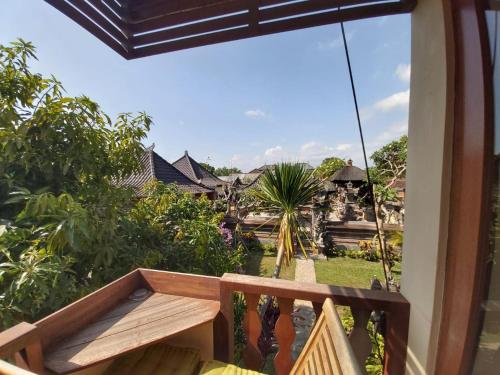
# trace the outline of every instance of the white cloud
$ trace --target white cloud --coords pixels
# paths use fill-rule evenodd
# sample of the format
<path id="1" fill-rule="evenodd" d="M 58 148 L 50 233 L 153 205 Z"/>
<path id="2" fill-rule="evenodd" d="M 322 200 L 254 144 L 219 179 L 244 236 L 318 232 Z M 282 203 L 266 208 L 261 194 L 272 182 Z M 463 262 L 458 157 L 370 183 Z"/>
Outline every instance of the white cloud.
<path id="1" fill-rule="evenodd" d="M 263 110 L 259 109 L 252 109 L 244 112 L 245 116 L 252 118 L 263 118 L 267 116 L 267 115 Z"/>
<path id="2" fill-rule="evenodd" d="M 284 151 L 282 146 L 278 145 L 277 146 L 269 148 L 265 150 L 264 155 L 267 157 L 274 158 L 279 157 L 284 155 Z"/>
<path id="3" fill-rule="evenodd" d="M 307 162 L 311 162 L 320 161 L 326 157 L 330 156 L 335 152 L 334 148 L 314 141 L 303 144 L 300 148 L 299 154 L 297 155 L 297 159 L 301 161 Z"/>
<path id="4" fill-rule="evenodd" d="M 364 123 L 368 121 L 377 115 L 395 110 L 403 110 L 408 112 L 409 104 L 409 99 L 410 91 L 408 88 L 407 90 L 395 93 L 389 96 L 379 100 L 373 104 L 369 106 L 364 107 L 360 109 L 360 115 L 362 123 Z"/>
<path id="5" fill-rule="evenodd" d="M 410 92 L 409 89 L 401 92 L 398 92 L 376 102 L 373 107 L 377 110 L 384 111 L 389 111 L 396 108 L 402 107 L 407 109 L 409 102 L 409 96 Z"/>
<path id="6" fill-rule="evenodd" d="M 372 145 L 377 147 L 385 144 L 390 141 L 397 139 L 403 135 L 408 133 L 408 122 L 402 122 L 393 125 L 388 128 L 381 133 L 376 136 Z"/>
<path id="7" fill-rule="evenodd" d="M 343 45 L 343 39 L 341 33 L 339 36 L 332 40 L 328 41 L 322 41 L 318 42 L 317 47 L 321 50 L 325 50 L 337 48 Z M 351 31 L 346 33 L 346 40 L 349 41 L 354 37 L 355 31 Z"/>
<path id="8" fill-rule="evenodd" d="M 400 64 L 396 67 L 395 74 L 400 80 L 404 82 L 408 82 L 410 81 L 411 71 L 411 64 Z"/>
<path id="9" fill-rule="evenodd" d="M 353 145 L 351 144 L 338 144 L 335 148 L 336 150 L 341 151 L 346 151 L 352 148 Z"/>

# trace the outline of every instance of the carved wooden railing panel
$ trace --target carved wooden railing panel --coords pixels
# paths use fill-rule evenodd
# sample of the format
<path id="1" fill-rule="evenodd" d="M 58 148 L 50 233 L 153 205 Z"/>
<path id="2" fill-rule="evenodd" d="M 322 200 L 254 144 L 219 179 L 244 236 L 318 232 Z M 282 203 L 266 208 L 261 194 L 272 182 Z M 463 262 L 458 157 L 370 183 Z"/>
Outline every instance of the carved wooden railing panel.
<path id="1" fill-rule="evenodd" d="M 253 295 L 257 296 L 266 295 L 277 297 L 280 310 L 280 316 L 275 328 L 275 335 L 280 347 L 279 351 L 275 359 L 275 369 L 278 374 L 288 374 L 291 367 L 291 344 L 295 336 L 294 328 L 290 317 L 294 299 L 300 299 L 312 302 L 316 315 L 320 315 L 321 307 L 326 298 L 332 298 L 335 304 L 350 307 L 354 318 L 354 326 L 349 339 L 361 368 L 364 368 L 364 364 L 372 349 L 367 329 L 368 320 L 372 311 L 384 311 L 386 318 L 386 333 L 384 339 L 385 350 L 384 363 L 384 375 L 405 373 L 409 314 L 409 304 L 401 294 L 375 290 L 334 286 L 257 277 L 244 275 L 226 274 L 221 279 L 221 286 L 227 293 L 236 292 L 243 292 L 245 297 Z M 246 329 L 248 335 L 256 336 L 255 330 L 260 330 L 260 321 L 255 321 L 256 315 L 252 312 L 252 317 Z M 250 297 L 254 307 L 256 297 Z M 232 336 L 232 331 L 227 334 Z M 256 327 L 250 327 L 254 323 Z"/>

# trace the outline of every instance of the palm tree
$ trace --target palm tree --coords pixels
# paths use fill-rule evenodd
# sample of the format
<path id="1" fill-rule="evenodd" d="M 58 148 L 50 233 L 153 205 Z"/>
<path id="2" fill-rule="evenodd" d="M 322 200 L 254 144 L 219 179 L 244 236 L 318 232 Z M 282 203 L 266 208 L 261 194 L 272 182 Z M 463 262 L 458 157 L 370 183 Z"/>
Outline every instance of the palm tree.
<path id="1" fill-rule="evenodd" d="M 278 246 L 278 251 L 275 269 L 273 275 L 274 278 L 278 278 L 280 273 L 283 262 L 288 266 L 293 256 L 297 243 L 305 254 L 304 246 L 301 239 L 301 235 L 305 233 L 299 208 L 309 202 L 319 190 L 321 186 L 321 182 L 313 176 L 312 172 L 307 170 L 303 164 L 297 163 L 280 163 L 270 169 L 265 171 L 259 179 L 257 187 L 252 193 L 260 204 L 262 210 L 276 214 L 279 219 Z"/>

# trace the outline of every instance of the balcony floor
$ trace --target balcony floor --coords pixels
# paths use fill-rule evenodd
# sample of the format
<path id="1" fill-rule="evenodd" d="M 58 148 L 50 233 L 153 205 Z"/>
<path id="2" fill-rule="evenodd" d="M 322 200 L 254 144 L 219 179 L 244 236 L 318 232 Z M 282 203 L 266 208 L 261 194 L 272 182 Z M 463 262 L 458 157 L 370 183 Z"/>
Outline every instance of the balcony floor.
<path id="1" fill-rule="evenodd" d="M 96 364 L 134 350 L 166 339 L 187 330 L 214 320 L 220 308 L 219 302 L 215 301 L 157 293 L 153 293 L 145 299 L 141 301 L 126 300 L 104 315 L 72 336 L 53 346 L 45 354 L 45 367 L 57 373 L 69 373 Z"/>

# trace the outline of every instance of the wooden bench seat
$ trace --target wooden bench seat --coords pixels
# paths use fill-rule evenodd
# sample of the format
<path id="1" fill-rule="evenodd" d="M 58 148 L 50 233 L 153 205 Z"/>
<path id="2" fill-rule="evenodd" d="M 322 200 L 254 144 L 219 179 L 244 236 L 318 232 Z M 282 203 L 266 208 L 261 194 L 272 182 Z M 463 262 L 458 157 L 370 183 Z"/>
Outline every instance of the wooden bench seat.
<path id="1" fill-rule="evenodd" d="M 255 371 L 243 369 L 231 364 L 228 364 L 214 360 L 202 362 L 198 351 L 194 349 L 174 347 L 166 344 L 157 344 L 148 348 L 131 353 L 116 359 L 112 364 L 104 373 L 104 375 L 130 375 L 134 374 L 149 375 L 194 375 L 198 374 L 203 375 L 259 375 L 260 373 Z"/>
<path id="2" fill-rule="evenodd" d="M 214 360 L 215 361 L 210 361 L 203 363 L 202 367 L 199 373 L 201 375 L 263 375 L 262 373 L 255 371 L 241 368 L 237 366 Z"/>
<path id="3" fill-rule="evenodd" d="M 198 351 L 194 349 L 173 347 L 165 344 L 156 344 L 145 349 L 134 352 L 124 356 L 114 361 L 112 365 L 106 370 L 105 375 L 126 375 L 130 374 L 171 375 L 194 375 L 198 373 L 200 366 L 200 355 Z"/>
<path id="4" fill-rule="evenodd" d="M 363 375 L 348 339 L 335 306 L 332 300 L 328 298 L 325 301 L 322 308 L 322 312 L 316 323 L 306 344 L 290 373 L 294 375 L 312 375 L 316 374 L 333 375 Z"/>
<path id="5" fill-rule="evenodd" d="M 112 310 L 78 332 L 48 349 L 45 354 L 44 366 L 57 374 L 63 374 L 79 370 L 136 350 L 143 348 L 213 320 L 219 311 L 219 302 L 194 298 L 157 293 L 152 293 L 149 297 L 141 301 L 126 300 Z"/>

